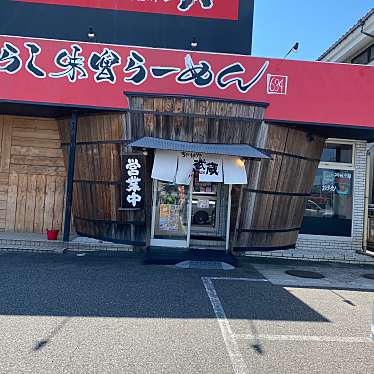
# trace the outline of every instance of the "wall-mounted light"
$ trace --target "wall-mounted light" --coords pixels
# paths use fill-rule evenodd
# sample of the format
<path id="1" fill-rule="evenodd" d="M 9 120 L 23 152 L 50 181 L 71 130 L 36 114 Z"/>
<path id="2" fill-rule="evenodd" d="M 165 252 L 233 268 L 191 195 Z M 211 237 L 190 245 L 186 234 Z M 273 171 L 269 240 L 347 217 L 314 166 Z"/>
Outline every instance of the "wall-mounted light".
<path id="1" fill-rule="evenodd" d="M 290 53 L 294 52 L 294 53 L 298 52 L 299 48 L 299 42 L 296 42 L 293 46 L 286 54 L 284 57 L 285 59 Z"/>
<path id="2" fill-rule="evenodd" d="M 96 38 L 96 36 L 94 31 L 92 27 L 89 27 L 88 32 L 87 34 L 88 38 L 92 40 Z"/>
<path id="3" fill-rule="evenodd" d="M 243 166 L 241 167 L 245 166 L 245 158 L 243 157 L 239 157 L 241 158 L 237 158 L 236 161 L 235 161 L 238 166 Z"/>
<path id="4" fill-rule="evenodd" d="M 198 42 L 196 38 L 197 37 L 193 37 L 191 41 L 191 44 L 190 44 L 192 48 L 196 48 L 198 46 Z"/>

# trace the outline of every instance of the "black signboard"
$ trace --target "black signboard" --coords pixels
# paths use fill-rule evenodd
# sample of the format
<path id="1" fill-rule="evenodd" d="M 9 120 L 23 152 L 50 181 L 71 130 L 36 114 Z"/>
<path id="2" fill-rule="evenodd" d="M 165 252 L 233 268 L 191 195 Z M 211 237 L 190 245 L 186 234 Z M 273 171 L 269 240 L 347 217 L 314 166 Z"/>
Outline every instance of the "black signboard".
<path id="1" fill-rule="evenodd" d="M 141 154 L 127 154 L 122 156 L 122 209 L 144 209 L 145 191 L 145 180 L 144 182 L 145 174 L 145 156 Z"/>
<path id="2" fill-rule="evenodd" d="M 253 13 L 254 0 L 171 0 L 167 1 L 153 0 L 27 0 L 0 0 L 0 35 L 19 36 L 123 45 L 192 50 L 227 53 L 250 54 L 252 41 Z"/>

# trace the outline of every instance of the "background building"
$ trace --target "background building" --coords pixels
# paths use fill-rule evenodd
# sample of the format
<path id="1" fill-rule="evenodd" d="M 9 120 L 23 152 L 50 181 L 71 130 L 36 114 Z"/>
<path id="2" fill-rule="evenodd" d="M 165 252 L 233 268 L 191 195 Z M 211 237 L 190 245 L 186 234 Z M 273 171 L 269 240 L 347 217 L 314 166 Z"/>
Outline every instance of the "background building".
<path id="1" fill-rule="evenodd" d="M 333 139 L 329 138 L 326 143 L 312 190 L 312 195 L 307 204 L 303 226 L 298 241 L 298 247 L 313 247 L 351 249 L 359 251 L 366 246 L 367 226 L 367 204 L 372 203 L 373 175 L 373 166 L 366 174 L 367 162 L 367 151 L 371 149 L 373 143 L 341 138 Z M 374 65 L 374 9 L 372 9 L 318 58 L 319 61 L 341 63 L 369 65 Z M 330 174 L 338 172 L 350 178 L 344 178 L 344 191 L 326 191 L 326 177 L 328 180 Z M 369 197 L 365 200 L 365 191 Z"/>

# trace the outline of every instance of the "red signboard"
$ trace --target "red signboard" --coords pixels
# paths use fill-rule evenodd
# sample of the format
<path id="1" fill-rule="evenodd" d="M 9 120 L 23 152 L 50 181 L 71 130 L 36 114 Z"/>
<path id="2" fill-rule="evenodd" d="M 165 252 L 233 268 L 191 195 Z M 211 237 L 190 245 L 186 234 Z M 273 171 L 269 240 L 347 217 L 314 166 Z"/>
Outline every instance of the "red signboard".
<path id="1" fill-rule="evenodd" d="M 121 46 L 16 37 L 0 36 L 0 100 L 105 108 L 124 109 L 128 105 L 123 92 L 135 92 L 188 95 L 254 102 L 269 102 L 265 115 L 265 119 L 292 122 L 345 125 L 374 127 L 374 107 L 373 103 L 374 67 L 353 65 L 260 58 L 247 56 Z"/>
<path id="2" fill-rule="evenodd" d="M 239 0 L 13 0 L 20 2 L 36 3 L 84 7 L 90 8 L 109 9 L 124 11 L 151 13 L 198 17 L 235 20 L 238 20 Z"/>

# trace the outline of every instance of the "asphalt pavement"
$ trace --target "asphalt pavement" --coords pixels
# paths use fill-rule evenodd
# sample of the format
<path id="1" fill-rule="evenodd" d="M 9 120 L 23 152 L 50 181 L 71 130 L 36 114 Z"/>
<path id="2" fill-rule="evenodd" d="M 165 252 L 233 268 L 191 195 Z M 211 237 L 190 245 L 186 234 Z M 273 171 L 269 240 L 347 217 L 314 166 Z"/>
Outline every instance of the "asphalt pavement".
<path id="1" fill-rule="evenodd" d="M 73 253 L 65 255 L 29 254 L 0 254 L 0 373 L 180 373 L 372 373 L 374 365 L 374 344 L 369 338 L 374 286 L 374 281 L 363 280 L 362 273 L 374 273 L 374 269 L 367 267 L 297 264 L 241 261 L 241 267 L 231 271 L 215 270 L 181 269 L 168 265 L 144 265 L 142 257 L 137 255 L 95 254 L 78 255 Z M 283 272 L 292 266 L 307 269 L 312 266 L 326 276 L 319 282 L 330 282 L 308 284 L 308 280 L 290 278 Z M 360 282 L 365 282 L 365 287 L 360 287 Z"/>

